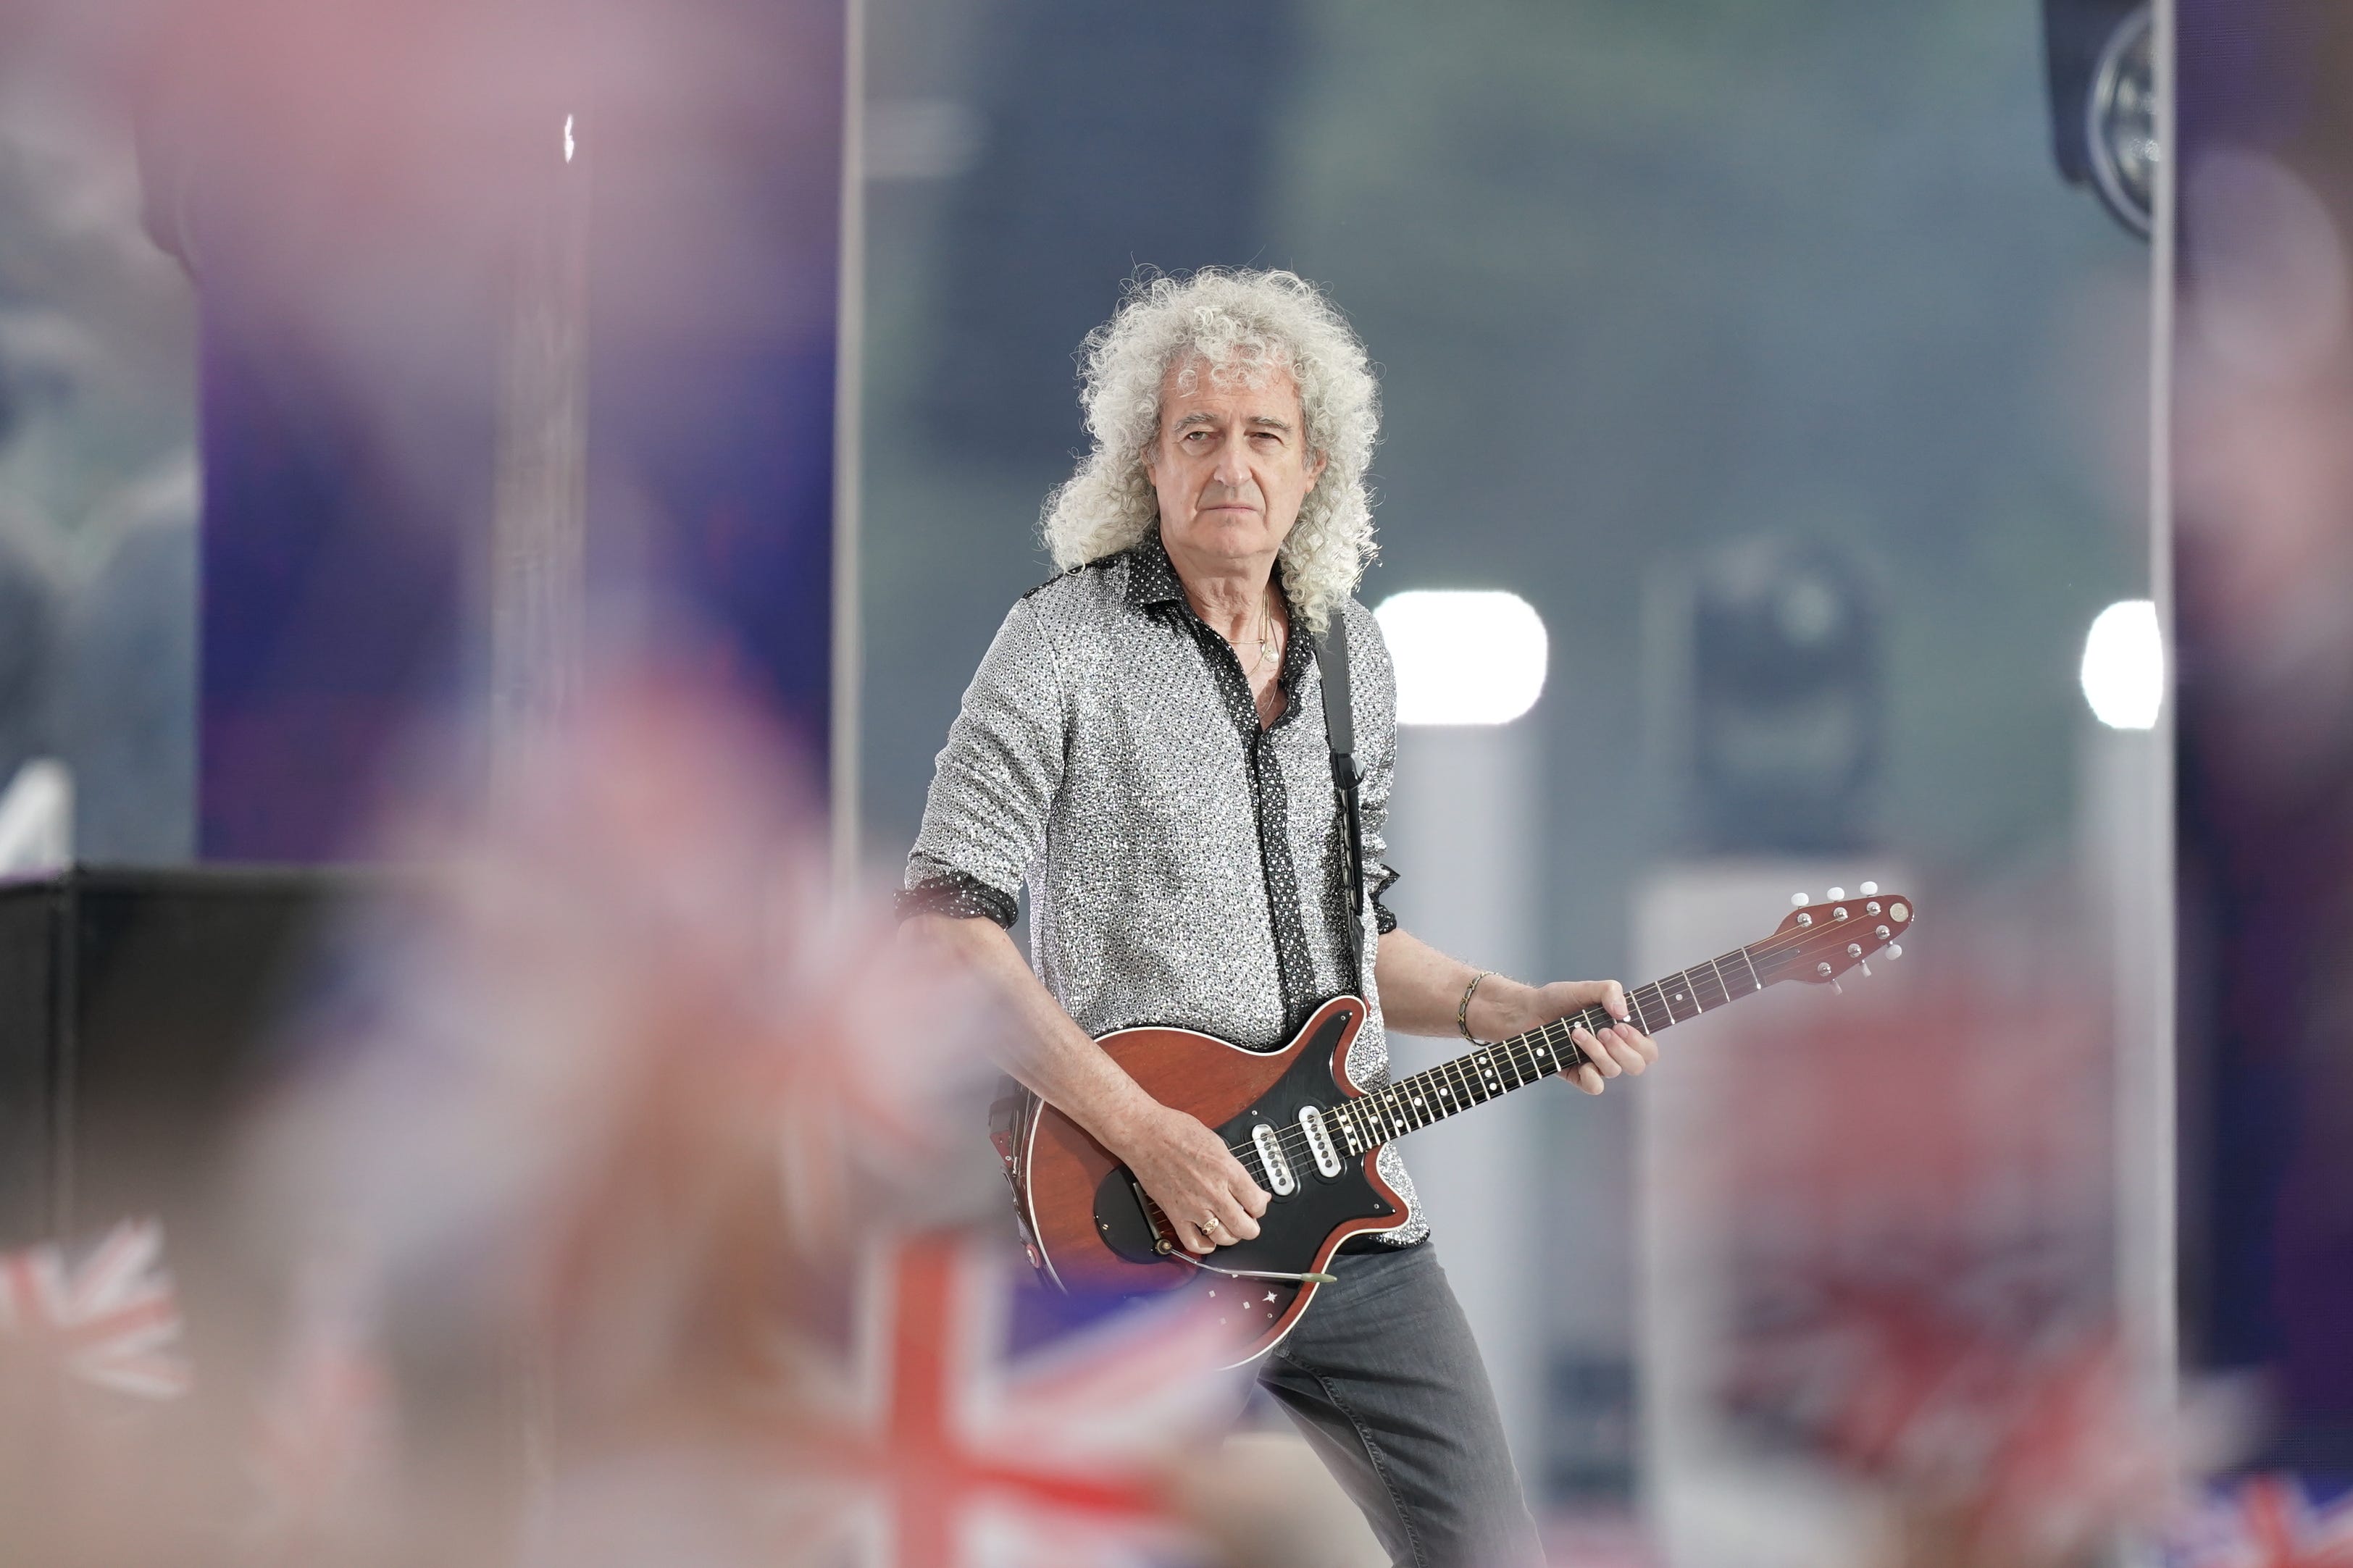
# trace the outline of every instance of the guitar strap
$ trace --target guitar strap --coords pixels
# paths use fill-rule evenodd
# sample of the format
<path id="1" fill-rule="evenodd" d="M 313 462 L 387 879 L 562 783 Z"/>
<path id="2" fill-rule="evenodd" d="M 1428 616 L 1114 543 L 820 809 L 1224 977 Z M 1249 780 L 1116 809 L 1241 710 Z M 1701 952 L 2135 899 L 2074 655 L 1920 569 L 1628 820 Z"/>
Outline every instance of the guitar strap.
<path id="1" fill-rule="evenodd" d="M 1347 843 L 1348 951 L 1355 972 L 1355 986 L 1361 994 L 1364 984 L 1363 921 L 1366 889 L 1361 811 L 1358 790 L 1361 775 L 1356 757 L 1345 608 L 1335 607 L 1324 636 L 1314 640 L 1314 647 L 1322 677 L 1323 705 L 1333 779 L 1340 805 Z"/>

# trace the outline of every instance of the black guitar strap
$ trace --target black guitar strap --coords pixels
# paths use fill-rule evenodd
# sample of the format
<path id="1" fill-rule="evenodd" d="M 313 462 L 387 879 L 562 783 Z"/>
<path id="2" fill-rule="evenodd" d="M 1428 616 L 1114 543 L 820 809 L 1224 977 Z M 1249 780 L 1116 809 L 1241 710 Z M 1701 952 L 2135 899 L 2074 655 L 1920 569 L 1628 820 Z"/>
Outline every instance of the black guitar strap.
<path id="1" fill-rule="evenodd" d="M 1347 842 L 1348 946 L 1359 993 L 1364 983 L 1363 921 L 1366 884 L 1361 815 L 1358 790 L 1361 776 L 1356 758 L 1346 623 L 1344 608 L 1335 607 L 1324 635 L 1314 641 L 1314 650 L 1321 673 L 1324 713 L 1334 783 L 1340 805 Z"/>

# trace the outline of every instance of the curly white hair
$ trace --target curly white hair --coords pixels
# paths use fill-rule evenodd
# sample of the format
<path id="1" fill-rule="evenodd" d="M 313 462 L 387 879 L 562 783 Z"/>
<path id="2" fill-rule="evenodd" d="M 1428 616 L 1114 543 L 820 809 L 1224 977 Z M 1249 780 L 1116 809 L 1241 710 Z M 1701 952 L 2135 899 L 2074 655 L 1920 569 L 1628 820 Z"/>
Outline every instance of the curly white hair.
<path id="1" fill-rule="evenodd" d="M 1155 493 L 1143 462 L 1158 436 L 1163 382 L 1171 366 L 1180 367 L 1180 386 L 1206 363 L 1215 384 L 1260 386 L 1275 369 L 1289 371 L 1301 395 L 1308 449 L 1326 461 L 1279 554 L 1292 605 L 1318 635 L 1354 588 L 1376 550 L 1366 472 L 1378 433 L 1378 388 L 1365 346 L 1337 308 L 1310 282 L 1289 271 L 1210 268 L 1183 277 L 1145 276 L 1133 282 L 1113 318 L 1089 335 L 1083 346 L 1082 401 L 1092 446 L 1070 479 L 1049 496 L 1040 517 L 1042 540 L 1060 566 L 1075 568 L 1128 548 L 1145 536 L 1157 519 Z"/>

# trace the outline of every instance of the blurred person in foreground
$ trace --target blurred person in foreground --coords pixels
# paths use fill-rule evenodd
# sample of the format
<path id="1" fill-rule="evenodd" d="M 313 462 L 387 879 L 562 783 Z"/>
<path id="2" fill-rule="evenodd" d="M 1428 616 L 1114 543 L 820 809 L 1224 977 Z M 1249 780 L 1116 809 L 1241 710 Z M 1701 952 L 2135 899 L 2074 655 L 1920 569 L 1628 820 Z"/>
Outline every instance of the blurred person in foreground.
<path id="1" fill-rule="evenodd" d="M 1094 447 L 1045 506 L 1043 536 L 1064 573 L 1018 601 L 984 658 L 941 754 L 901 900 L 911 921 L 1000 988 L 1026 1027 L 1015 1074 L 1125 1163 L 1197 1256 L 1254 1237 L 1271 1197 L 1203 1122 L 1151 1099 L 1092 1039 L 1144 1024 L 1186 1027 L 1261 1048 L 1279 1048 L 1326 997 L 1354 991 L 1368 1005 L 1347 1068 L 1360 1087 L 1388 1080 L 1384 1028 L 1495 1040 L 1599 1004 L 1623 1020 L 1628 1002 L 1616 981 L 1525 984 L 1472 968 L 1401 931 L 1379 897 L 1393 880 L 1381 835 L 1396 762 L 1394 677 L 1376 619 L 1350 595 L 1374 547 L 1366 473 L 1377 432 L 1377 387 L 1364 346 L 1333 304 L 1293 273 L 1214 270 L 1144 281 L 1086 346 L 1084 407 Z M 1401 1563 L 1493 1564 L 1538 1561 L 1538 1550 L 1485 1372 L 1392 1144 L 1379 1169 L 1409 1208 L 1406 1225 L 1346 1243 L 1313 1309 L 1267 1358 L 1261 1373 Z M 1314 642 L 1344 617 L 1357 746 L 1366 761 L 1362 812 L 1366 897 L 1352 909 L 1348 837 L 1332 777 Z M 1653 1042 L 1623 1023 L 1573 1036 L 1589 1059 L 1575 1079 L 1588 1094 L 1657 1059 Z M 1030 895 L 1034 972 L 1008 935 L 1025 881 Z"/>

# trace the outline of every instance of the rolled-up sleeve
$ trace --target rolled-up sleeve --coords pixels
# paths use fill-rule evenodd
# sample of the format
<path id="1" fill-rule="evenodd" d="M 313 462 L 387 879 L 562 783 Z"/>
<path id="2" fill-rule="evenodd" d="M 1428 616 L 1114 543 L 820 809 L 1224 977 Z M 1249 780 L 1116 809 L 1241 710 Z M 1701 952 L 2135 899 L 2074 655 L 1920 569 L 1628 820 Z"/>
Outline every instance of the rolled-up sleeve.
<path id="1" fill-rule="evenodd" d="M 989 918 L 1005 926 L 1014 922 L 1022 879 L 1041 846 L 1052 804 L 1061 784 L 1066 755 L 1068 707 L 1053 648 L 1026 600 L 1015 605 L 983 658 L 935 764 L 920 832 L 911 852 L 899 904 L 902 916 L 926 913 Z"/>

